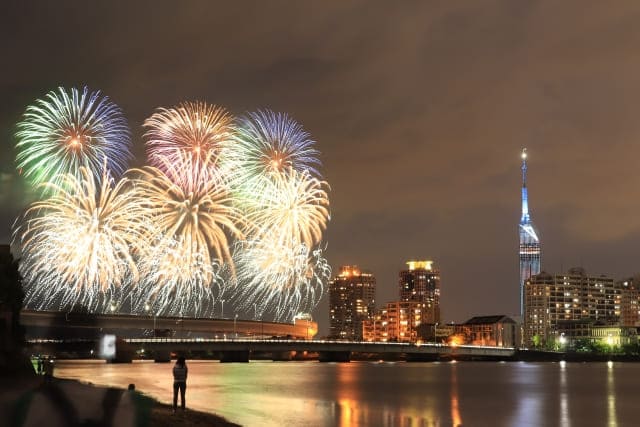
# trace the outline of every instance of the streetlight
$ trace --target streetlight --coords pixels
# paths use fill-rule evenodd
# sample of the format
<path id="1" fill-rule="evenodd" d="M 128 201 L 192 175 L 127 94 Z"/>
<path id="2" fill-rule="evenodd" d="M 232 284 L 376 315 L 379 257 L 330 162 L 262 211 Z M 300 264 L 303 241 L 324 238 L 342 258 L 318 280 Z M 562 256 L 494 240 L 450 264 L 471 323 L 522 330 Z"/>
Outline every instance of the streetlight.
<path id="1" fill-rule="evenodd" d="M 156 333 L 156 312 L 152 313 L 153 319 L 153 336 L 155 339 Z M 151 307 L 148 302 L 145 305 L 145 310 L 148 314 L 151 308 Z"/>
<path id="2" fill-rule="evenodd" d="M 236 327 L 236 323 L 238 316 L 237 312 L 234 317 L 234 337 L 237 338 Z"/>
<path id="3" fill-rule="evenodd" d="M 254 319 L 258 320 L 257 319 L 257 303 L 253 303 L 254 307 Z"/>
<path id="4" fill-rule="evenodd" d="M 434 325 L 434 343 L 437 343 L 437 330 L 438 322 L 435 322 Z"/>
<path id="5" fill-rule="evenodd" d="M 561 348 L 564 347 L 565 344 L 567 340 L 566 339 L 565 334 L 563 331 L 560 336 L 559 341 Z"/>
<path id="6" fill-rule="evenodd" d="M 223 298 L 221 301 L 221 318 L 224 319 L 224 304 L 225 300 Z"/>

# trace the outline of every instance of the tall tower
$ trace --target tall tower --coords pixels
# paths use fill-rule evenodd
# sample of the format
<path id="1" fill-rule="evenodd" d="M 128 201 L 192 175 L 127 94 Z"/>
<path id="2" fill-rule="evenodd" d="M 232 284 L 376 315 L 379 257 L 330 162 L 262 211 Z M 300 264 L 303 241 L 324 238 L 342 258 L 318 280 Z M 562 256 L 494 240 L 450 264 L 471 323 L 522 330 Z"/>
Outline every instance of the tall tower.
<path id="1" fill-rule="evenodd" d="M 422 323 L 428 323 L 432 324 L 440 322 L 440 272 L 433 265 L 433 261 L 409 261 L 407 270 L 400 271 L 399 276 L 399 293 L 400 301 L 405 302 L 416 302 L 421 303 L 423 312 Z"/>
<path id="2" fill-rule="evenodd" d="M 526 165 L 527 153 L 525 147 L 522 151 L 521 157 L 522 159 L 522 212 L 519 227 L 519 254 L 520 276 L 520 315 L 524 320 L 524 301 L 525 297 L 524 288 L 527 279 L 532 276 L 540 273 L 541 248 L 539 238 L 536 230 L 530 218 L 528 206 L 528 196 L 526 180 L 527 163 Z"/>
<path id="3" fill-rule="evenodd" d="M 362 271 L 356 266 L 341 266 L 339 275 L 331 280 L 329 284 L 330 336 L 337 339 L 358 340 L 363 340 L 363 321 L 372 319 L 375 311 L 375 302 L 376 280 L 373 274 Z"/>

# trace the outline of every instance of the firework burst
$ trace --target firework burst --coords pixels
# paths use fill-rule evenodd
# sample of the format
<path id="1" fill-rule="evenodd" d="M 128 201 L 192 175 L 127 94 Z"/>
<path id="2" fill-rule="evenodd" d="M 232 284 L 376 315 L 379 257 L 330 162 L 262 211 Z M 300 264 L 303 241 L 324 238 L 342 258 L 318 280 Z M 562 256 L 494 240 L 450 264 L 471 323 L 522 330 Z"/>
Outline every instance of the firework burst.
<path id="1" fill-rule="evenodd" d="M 150 256 L 140 259 L 140 269 L 145 272 L 144 287 L 148 295 L 147 300 L 154 304 L 155 310 L 169 314 L 179 314 L 189 311 L 198 313 L 198 305 L 203 303 L 202 298 L 212 296 L 208 289 L 215 280 L 219 266 L 224 264 L 233 271 L 233 261 L 229 250 L 230 239 L 243 237 L 239 227 L 244 221 L 242 213 L 232 205 L 232 200 L 224 183 L 220 181 L 218 174 L 208 174 L 207 168 L 199 168 L 197 163 L 191 162 L 183 155 L 172 165 L 166 159 L 164 166 L 170 172 L 166 174 L 159 169 L 150 167 L 135 171 L 139 177 L 136 182 L 136 198 L 146 205 L 158 234 L 151 238 L 154 249 Z M 181 176 L 181 180 L 176 184 L 170 176 Z M 175 301 L 170 303 L 169 295 L 173 295 Z M 193 177 L 190 181 L 184 177 Z"/>
<path id="2" fill-rule="evenodd" d="M 148 129 L 145 135 L 149 163 L 169 174 L 176 170 L 166 166 L 187 160 L 196 164 L 196 168 L 217 168 L 221 147 L 230 140 L 234 131 L 233 126 L 233 117 L 223 108 L 201 102 L 184 102 L 173 108 L 167 109 L 161 108 L 144 122 L 144 126 Z"/>
<path id="3" fill-rule="evenodd" d="M 300 173 L 294 170 L 290 170 L 287 174 L 281 176 L 262 187 L 262 192 L 251 199 L 243 201 L 248 208 L 247 219 L 252 228 L 249 233 L 252 237 L 274 241 L 274 236 L 278 246 L 289 247 L 292 241 L 294 245 L 303 244 L 310 248 L 320 242 L 329 216 L 327 192 L 327 183 L 311 176 L 306 172 Z"/>
<path id="4" fill-rule="evenodd" d="M 139 244 L 145 241 L 149 222 L 144 209 L 132 199 L 130 181 L 125 177 L 115 184 L 105 171 L 99 187 L 89 168 L 80 167 L 79 178 L 72 174 L 68 174 L 47 185 L 53 190 L 49 198 L 35 203 L 26 211 L 24 223 L 15 230 L 14 235 L 19 241 L 23 254 L 19 269 L 25 280 L 26 288 L 25 305 L 41 309 L 54 307 L 67 308 L 79 303 L 91 310 L 103 310 L 104 297 L 124 284 L 137 282 L 138 272 L 134 259 L 134 253 L 142 254 L 145 248 Z"/>
<path id="5" fill-rule="evenodd" d="M 237 287 L 230 289 L 236 293 L 233 300 L 237 306 L 247 311 L 254 305 L 257 318 L 262 318 L 265 314 L 272 315 L 275 321 L 283 320 L 290 321 L 298 314 L 302 312 L 310 313 L 322 296 L 325 282 L 330 278 L 331 270 L 320 249 L 309 251 L 306 245 L 293 243 L 282 245 L 275 241 L 257 240 L 237 244 L 235 254 L 238 267 Z"/>
<path id="6" fill-rule="evenodd" d="M 99 92 L 90 92 L 86 87 L 81 91 L 74 88 L 69 91 L 62 88 L 48 93 L 44 99 L 40 99 L 26 109 L 23 119 L 18 125 L 17 140 L 17 166 L 26 179 L 34 186 L 47 182 L 53 183 L 60 188 L 66 174 L 72 174 L 81 179 L 80 168 L 88 169 L 96 180 L 100 179 L 105 163 L 111 176 L 118 177 L 124 172 L 131 157 L 130 148 L 130 136 L 126 121 L 120 109 Z M 55 188 L 50 186 L 40 186 L 49 189 Z"/>
<path id="7" fill-rule="evenodd" d="M 250 194 L 255 192 L 256 187 L 262 187 L 263 180 L 280 177 L 292 170 L 299 172 L 307 172 L 314 176 L 320 176 L 315 167 L 319 166 L 318 151 L 313 148 L 314 142 L 300 124 L 295 121 L 285 114 L 266 110 L 246 114 L 238 120 L 236 131 L 233 135 L 231 143 L 224 146 L 224 160 L 230 164 L 229 168 L 233 170 L 237 189 Z"/>

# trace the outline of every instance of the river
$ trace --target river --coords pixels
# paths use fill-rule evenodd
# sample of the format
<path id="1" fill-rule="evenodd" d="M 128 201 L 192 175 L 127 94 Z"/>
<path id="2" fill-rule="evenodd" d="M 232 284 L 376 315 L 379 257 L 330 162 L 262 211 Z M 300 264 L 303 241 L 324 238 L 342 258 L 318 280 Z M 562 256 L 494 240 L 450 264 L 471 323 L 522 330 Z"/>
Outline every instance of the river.
<path id="1" fill-rule="evenodd" d="M 187 392 L 187 407 L 218 414 L 244 426 L 412 426 L 575 426 L 632 426 L 640 424 L 637 402 L 640 385 L 640 363 L 612 363 L 439 362 L 431 363 L 379 362 L 324 363 L 314 362 L 259 362 L 224 364 L 214 361 L 187 361 L 189 372 Z M 56 377 L 76 379 L 96 384 L 123 387 L 135 382 L 136 389 L 168 404 L 172 397 L 172 364 L 156 364 L 152 362 L 136 362 L 132 364 L 109 364 L 93 361 L 58 361 L 55 373 Z"/>

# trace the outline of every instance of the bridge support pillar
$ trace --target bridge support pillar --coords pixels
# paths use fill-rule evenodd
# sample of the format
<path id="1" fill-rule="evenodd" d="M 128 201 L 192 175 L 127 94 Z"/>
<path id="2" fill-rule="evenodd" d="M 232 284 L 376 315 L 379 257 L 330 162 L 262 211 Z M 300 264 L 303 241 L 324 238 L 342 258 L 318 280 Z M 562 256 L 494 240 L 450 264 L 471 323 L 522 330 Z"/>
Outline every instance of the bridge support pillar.
<path id="1" fill-rule="evenodd" d="M 350 362 L 351 352 L 349 351 L 323 351 L 319 353 L 319 362 Z"/>
<path id="2" fill-rule="evenodd" d="M 432 353 L 431 354 L 427 353 L 406 353 L 405 357 L 405 361 L 408 362 L 428 362 L 435 361 L 439 360 L 439 354 L 435 353 L 436 354 Z"/>
<path id="3" fill-rule="evenodd" d="M 228 363 L 235 362 L 245 363 L 249 362 L 249 351 L 239 350 L 241 351 L 222 351 L 220 354 L 220 362 L 224 363 Z"/>
<path id="4" fill-rule="evenodd" d="M 166 351 L 161 351 L 159 350 L 154 352 L 153 358 L 155 363 L 169 363 L 171 360 L 171 356 L 170 352 Z"/>
<path id="5" fill-rule="evenodd" d="M 272 355 L 272 361 L 291 361 L 293 358 L 296 352 L 294 351 L 287 351 L 283 352 L 273 352 Z"/>
<path id="6" fill-rule="evenodd" d="M 113 357 L 106 360 L 109 363 L 132 363 L 133 358 L 135 353 L 133 347 L 120 338 L 116 338 L 115 345 L 115 353 Z"/>

